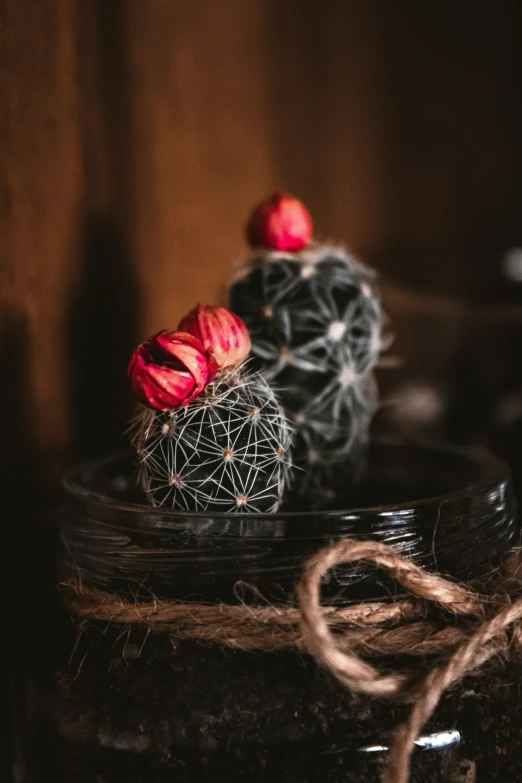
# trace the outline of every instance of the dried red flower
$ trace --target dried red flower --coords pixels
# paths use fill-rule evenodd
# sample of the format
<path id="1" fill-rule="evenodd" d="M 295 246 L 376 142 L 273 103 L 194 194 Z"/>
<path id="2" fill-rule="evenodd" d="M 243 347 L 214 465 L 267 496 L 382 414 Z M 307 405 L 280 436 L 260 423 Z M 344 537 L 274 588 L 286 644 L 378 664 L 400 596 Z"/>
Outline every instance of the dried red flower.
<path id="1" fill-rule="evenodd" d="M 208 383 L 215 377 L 217 366 L 200 341 L 194 335 L 179 331 L 174 333 L 164 330 L 151 337 L 134 351 L 128 367 L 128 375 L 133 394 L 141 403 L 157 410 L 168 410 L 185 405 L 200 394 Z"/>
<path id="2" fill-rule="evenodd" d="M 220 368 L 236 366 L 248 356 L 251 347 L 249 333 L 244 323 L 239 317 L 222 307 L 198 304 L 195 308 L 182 319 L 178 328 L 193 335 L 198 338 Z"/>
<path id="3" fill-rule="evenodd" d="M 301 201 L 289 195 L 277 191 L 255 208 L 248 222 L 246 231 L 248 241 L 252 247 L 261 247 L 273 250 L 297 252 L 304 248 L 310 241 L 312 234 L 312 222 L 308 211 Z"/>

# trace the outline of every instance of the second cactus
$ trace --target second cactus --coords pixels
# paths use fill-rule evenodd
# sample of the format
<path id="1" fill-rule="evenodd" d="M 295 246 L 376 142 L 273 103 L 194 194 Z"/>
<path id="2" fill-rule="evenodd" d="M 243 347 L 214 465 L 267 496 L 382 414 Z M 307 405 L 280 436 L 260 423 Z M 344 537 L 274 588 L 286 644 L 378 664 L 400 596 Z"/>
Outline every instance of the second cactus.
<path id="1" fill-rule="evenodd" d="M 295 475 L 296 492 L 309 503 L 319 506 L 334 500 L 357 474 L 364 462 L 370 423 L 377 402 L 376 385 L 372 373 L 381 349 L 381 308 L 375 289 L 375 273 L 341 248 L 310 241 L 311 222 L 303 204 L 288 196 L 276 193 L 253 212 L 246 235 L 255 241 L 250 256 L 237 274 L 230 291 L 230 309 L 242 318 L 251 334 L 253 365 L 270 380 L 296 429 L 294 457 L 298 470 Z M 296 229 L 303 225 L 303 241 L 296 240 Z M 284 244 L 289 235 L 292 243 Z M 294 247 L 304 248 L 295 253 Z"/>

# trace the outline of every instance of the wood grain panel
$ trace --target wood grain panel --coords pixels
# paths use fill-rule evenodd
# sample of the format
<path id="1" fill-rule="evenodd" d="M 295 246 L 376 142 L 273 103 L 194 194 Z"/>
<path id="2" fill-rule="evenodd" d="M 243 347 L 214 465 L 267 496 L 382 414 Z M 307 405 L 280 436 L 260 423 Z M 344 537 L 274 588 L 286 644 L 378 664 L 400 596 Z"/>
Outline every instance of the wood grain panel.
<path id="1" fill-rule="evenodd" d="M 522 241 L 522 209 L 519 196 L 522 118 L 517 89 L 522 69 L 516 31 L 522 7 L 513 0 L 424 6 L 409 0 L 394 4 L 301 0 L 177 0 L 0 0 L 0 132 L 2 173 L 0 209 L 2 260 L 0 363 L 3 410 L 9 410 L 2 460 L 74 446 L 80 454 L 100 452 L 120 442 L 130 406 L 124 369 L 133 345 L 155 329 L 172 326 L 196 299 L 216 301 L 233 259 L 244 251 L 242 225 L 254 202 L 276 186 L 288 189 L 311 204 L 319 236 L 343 240 L 390 275 L 440 290 L 492 292 L 501 299 L 498 260 L 505 247 Z"/>
<path id="2" fill-rule="evenodd" d="M 380 60 L 380 44 L 379 2 L 349 3 L 340 2 L 308 3 L 292 0 L 282 3 L 274 0 L 269 4 L 271 37 L 274 44 L 270 52 L 268 96 L 273 128 L 270 141 L 284 186 L 306 200 L 312 211 L 318 236 L 346 243 L 356 251 L 367 254 L 380 246 L 384 213 L 382 175 L 385 164 L 385 105 L 381 100 L 383 76 Z"/>
<path id="3" fill-rule="evenodd" d="M 66 331 L 67 308 L 76 275 L 78 228 L 78 208 L 81 186 L 80 139 L 78 121 L 78 97 L 75 82 L 75 60 L 73 6 L 66 0 L 51 0 L 36 4 L 26 0 L 4 0 L 1 10 L 1 52 L 0 91 L 3 103 L 0 147 L 2 177 L 0 215 L 0 235 L 2 239 L 1 328 L 1 392 L 7 432 L 3 436 L 2 460 L 11 460 L 27 451 L 32 443 L 62 446 L 70 436 L 69 374 Z"/>
<path id="4" fill-rule="evenodd" d="M 269 45 L 264 28 L 263 1 L 229 0 L 225 3 L 157 0 L 146 3 L 136 0 L 128 4 L 127 27 L 131 77 L 133 86 L 132 125 L 138 152 L 135 159 L 135 185 L 136 219 L 131 231 L 140 272 L 140 287 L 143 294 L 144 334 L 163 327 L 174 327 L 182 314 L 198 300 L 216 301 L 232 260 L 243 251 L 243 223 L 253 203 L 277 184 L 277 173 L 268 143 L 272 130 L 266 108 L 264 66 Z"/>

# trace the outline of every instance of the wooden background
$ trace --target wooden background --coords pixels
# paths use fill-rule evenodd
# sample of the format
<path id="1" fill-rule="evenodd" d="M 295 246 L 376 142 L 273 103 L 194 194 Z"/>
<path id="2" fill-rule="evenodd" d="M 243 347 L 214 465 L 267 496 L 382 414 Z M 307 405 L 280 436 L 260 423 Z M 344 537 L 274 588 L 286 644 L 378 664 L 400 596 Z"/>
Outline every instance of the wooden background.
<path id="1" fill-rule="evenodd" d="M 522 4 L 517 0 L 421 3 L 416 0 L 309 0 L 0 0 L 0 145 L 1 167 L 0 236 L 2 266 L 0 331 L 1 459 L 13 465 L 31 455 L 50 455 L 74 448 L 75 453 L 94 454 L 119 442 L 130 409 L 124 369 L 133 346 L 154 330 L 175 326 L 180 315 L 198 300 L 216 301 L 232 261 L 244 251 L 242 227 L 251 206 L 273 188 L 287 189 L 305 200 L 314 215 L 318 235 L 344 241 L 391 278 L 419 289 L 502 302 L 514 296 L 501 278 L 499 262 L 505 248 L 522 243 L 522 44 Z"/>

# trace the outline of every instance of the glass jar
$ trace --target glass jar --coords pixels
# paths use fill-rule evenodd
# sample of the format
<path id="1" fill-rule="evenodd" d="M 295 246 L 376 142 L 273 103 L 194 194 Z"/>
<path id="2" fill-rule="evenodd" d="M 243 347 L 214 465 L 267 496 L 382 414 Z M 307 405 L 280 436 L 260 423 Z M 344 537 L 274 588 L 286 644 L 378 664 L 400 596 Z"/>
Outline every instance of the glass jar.
<path id="1" fill-rule="evenodd" d="M 64 635 L 62 668 L 55 689 L 42 694 L 38 714 L 41 757 L 37 764 L 43 779 L 59 783 L 162 783 L 166 781 L 221 781 L 278 779 L 282 781 L 329 780 L 374 780 L 377 751 L 388 743 L 388 732 L 405 714 L 405 708 L 381 703 L 345 690 L 307 656 L 291 652 L 251 652 L 188 640 L 180 641 L 130 625 L 92 621 Z M 513 544 L 517 533 L 509 471 L 500 460 L 484 454 L 382 441 L 372 445 L 367 478 L 352 495 L 352 510 L 242 515 L 183 513 L 147 506 L 134 480 L 133 456 L 126 452 L 78 467 L 66 476 L 60 520 L 64 551 L 60 575 L 117 595 L 189 602 L 290 602 L 305 558 L 332 541 L 348 536 L 384 541 L 423 566 L 463 578 L 489 570 Z M 323 602 L 338 605 L 363 598 L 393 597 L 396 587 L 373 568 L 336 568 L 324 586 Z M 441 707 L 426 733 L 446 732 L 434 744 L 450 745 L 458 736 L 456 692 Z M 425 772 L 448 764 L 448 753 L 420 754 L 415 763 L 419 780 L 432 780 Z"/>
<path id="2" fill-rule="evenodd" d="M 437 295 L 388 283 L 383 286 L 384 305 L 392 323 L 395 338 L 391 353 L 400 360 L 396 366 L 383 369 L 379 378 L 383 405 L 379 416 L 380 424 L 393 431 L 413 437 L 444 438 L 454 443 L 479 445 L 497 453 L 510 465 L 518 498 L 522 498 L 522 364 L 520 360 L 522 349 L 522 272 L 517 282 L 506 287 L 502 296 L 494 296 L 494 288 L 491 297 L 472 300 L 451 296 L 446 293 Z M 520 271 L 522 251 L 517 256 Z"/>

